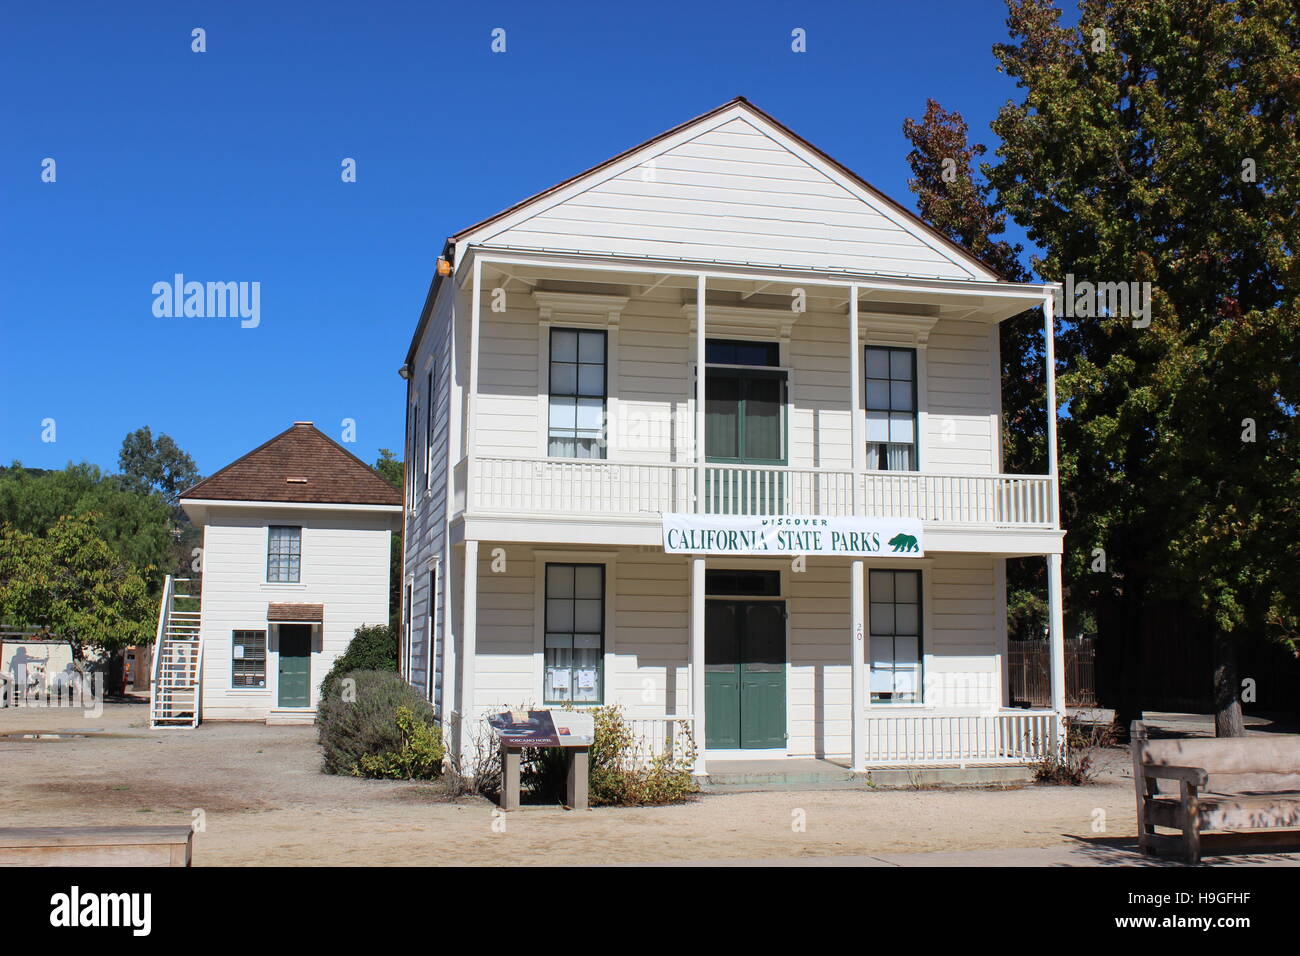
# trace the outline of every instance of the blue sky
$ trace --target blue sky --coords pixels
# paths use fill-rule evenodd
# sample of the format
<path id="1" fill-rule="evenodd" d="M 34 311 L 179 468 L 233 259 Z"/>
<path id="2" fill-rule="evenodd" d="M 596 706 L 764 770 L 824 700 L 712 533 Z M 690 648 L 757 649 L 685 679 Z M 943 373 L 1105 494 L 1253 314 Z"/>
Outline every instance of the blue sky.
<path id="1" fill-rule="evenodd" d="M 750 100 L 911 208 L 901 121 L 922 115 L 927 96 L 965 114 L 974 136 L 989 143 L 988 122 L 1017 89 L 995 71 L 991 46 L 1005 37 L 1003 0 L 826 3 L 468 4 L 168 0 L 156 2 L 9 5 L 0 26 L 3 144 L 0 148 L 0 352 L 4 377 L 0 410 L 0 461 L 50 468 L 85 459 L 112 470 L 123 435 L 142 424 L 169 434 L 209 473 L 301 418 L 339 438 L 343 418 L 356 419 L 355 453 L 370 461 L 380 447 L 401 449 L 403 422 L 402 360 L 446 235 L 737 95 Z M 237 319 L 155 317 L 151 288 L 178 273 L 191 280 L 261 282 L 261 323 L 246 330 Z M 808 52 L 789 51 L 793 28 L 807 30 Z M 357 183 L 340 181 L 343 158 L 357 160 Z M 506 29 L 506 53 L 490 52 L 490 32 Z M 207 53 L 190 51 L 194 27 L 206 29 Z M 40 181 L 44 158 L 56 160 L 57 182 Z M 44 419 L 55 420 L 56 442 L 41 441 Z"/>

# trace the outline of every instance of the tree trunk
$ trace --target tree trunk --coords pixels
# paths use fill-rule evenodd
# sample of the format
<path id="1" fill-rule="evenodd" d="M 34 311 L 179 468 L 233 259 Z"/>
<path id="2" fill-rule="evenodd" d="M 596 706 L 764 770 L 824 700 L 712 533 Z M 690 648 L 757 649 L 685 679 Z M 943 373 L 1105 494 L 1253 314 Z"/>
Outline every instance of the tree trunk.
<path id="1" fill-rule="evenodd" d="M 1141 582 L 1134 580 L 1126 583 L 1122 599 L 1117 604 L 1111 617 L 1111 625 L 1120 629 L 1122 645 L 1122 668 L 1120 674 L 1120 694 L 1116 705 L 1114 722 L 1118 742 L 1128 742 L 1132 723 L 1143 719 L 1144 630 L 1142 613 L 1143 607 Z"/>
<path id="2" fill-rule="evenodd" d="M 1214 641 L 1214 666 L 1213 670 L 1215 715 L 1215 729 L 1217 737 L 1236 737 L 1245 735 L 1243 717 L 1239 692 L 1240 688 L 1237 671 L 1237 647 L 1232 635 L 1217 629 Z"/>

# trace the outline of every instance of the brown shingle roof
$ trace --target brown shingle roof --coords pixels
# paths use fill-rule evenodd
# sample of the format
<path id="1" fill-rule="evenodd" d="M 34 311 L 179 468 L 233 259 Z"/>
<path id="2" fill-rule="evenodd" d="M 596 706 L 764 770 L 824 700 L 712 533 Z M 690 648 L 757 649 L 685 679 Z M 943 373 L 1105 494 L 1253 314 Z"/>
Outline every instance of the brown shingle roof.
<path id="1" fill-rule="evenodd" d="M 307 422 L 297 422 L 290 428 L 182 493 L 181 499 L 198 499 L 382 505 L 402 505 L 402 493 L 367 465 Z"/>
<path id="2" fill-rule="evenodd" d="M 323 623 L 323 604 L 289 603 L 269 603 L 267 617 L 268 622 L 282 622 Z"/>

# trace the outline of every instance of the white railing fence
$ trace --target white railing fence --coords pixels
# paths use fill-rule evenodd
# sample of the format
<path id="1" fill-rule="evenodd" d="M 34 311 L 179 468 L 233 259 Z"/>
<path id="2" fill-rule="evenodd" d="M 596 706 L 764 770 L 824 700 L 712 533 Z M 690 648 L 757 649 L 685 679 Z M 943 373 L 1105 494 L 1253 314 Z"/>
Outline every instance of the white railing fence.
<path id="1" fill-rule="evenodd" d="M 847 470 L 708 464 L 705 469 L 704 512 L 716 514 L 813 514 L 845 516 L 854 515 L 854 485 L 858 488 L 857 514 L 979 526 L 1053 527 L 1051 478 L 1044 476 L 994 475 L 952 475 L 927 473 L 869 472 L 856 474 Z M 592 515 L 651 516 L 666 512 L 695 511 L 695 465 L 679 463 L 643 463 L 564 459 L 477 457 L 460 462 L 454 472 L 454 504 L 472 511 L 532 514 L 561 513 Z"/>
<path id="2" fill-rule="evenodd" d="M 657 757 L 672 753 L 685 757 L 699 749 L 693 735 L 693 720 L 690 716 L 671 715 L 662 717 L 642 718 L 629 718 L 628 722 L 635 744 L 634 764 L 644 765 Z"/>
<path id="3" fill-rule="evenodd" d="M 1056 717 L 1052 712 L 1027 712 L 957 715 L 867 715 L 866 758 L 869 764 L 912 764 L 970 762 L 1024 762 L 1042 759 L 1051 752 L 1055 735 Z"/>

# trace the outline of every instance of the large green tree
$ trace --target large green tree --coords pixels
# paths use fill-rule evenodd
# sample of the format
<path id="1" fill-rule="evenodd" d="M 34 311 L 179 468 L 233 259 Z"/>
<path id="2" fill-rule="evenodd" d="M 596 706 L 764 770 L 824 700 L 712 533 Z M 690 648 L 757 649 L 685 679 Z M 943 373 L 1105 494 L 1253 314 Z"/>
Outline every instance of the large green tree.
<path id="1" fill-rule="evenodd" d="M 917 196 L 918 212 L 928 223 L 978 257 L 1008 281 L 1028 281 L 1031 277 L 1020 261 L 1022 247 L 1003 238 L 1006 216 L 986 180 L 978 174 L 974 166 L 987 147 L 970 141 L 968 125 L 959 112 L 946 110 L 931 98 L 920 122 L 907 118 L 902 127 L 913 147 L 906 157 L 912 172 L 908 185 Z M 1008 319 L 999 325 L 1001 370 L 1003 471 L 1016 474 L 1043 474 L 1047 471 L 1045 358 L 1042 309 L 1033 308 Z M 1045 563 L 1042 559 L 1024 558 L 1007 561 L 1008 605 L 1011 635 L 1020 639 L 1041 637 L 1047 620 Z"/>
<path id="2" fill-rule="evenodd" d="M 1300 238 L 1297 104 L 1300 100 L 1300 20 L 1293 0 L 1083 0 L 1077 27 L 1063 26 L 1051 0 L 1008 0 L 1010 41 L 994 48 L 1002 71 L 1016 80 L 1024 95 L 1003 107 L 992 128 L 1003 141 L 986 173 L 1000 200 L 1043 251 L 1032 266 L 1047 281 L 1151 283 L 1150 322 L 1123 314 L 1098 314 L 1084 298 L 1062 304 L 1077 313 L 1058 322 L 1059 392 L 1069 411 L 1061 423 L 1064 510 L 1068 529 L 1067 574 L 1108 627 L 1122 630 L 1129 650 L 1122 722 L 1140 707 L 1139 636 L 1159 599 L 1172 599 L 1197 607 L 1218 629 L 1215 681 L 1217 730 L 1224 735 L 1243 732 L 1233 651 L 1237 637 L 1255 635 L 1294 640 L 1296 628 L 1297 536 L 1296 408 L 1299 401 L 1295 251 Z M 1104 550 L 1105 573 L 1092 570 Z"/>
<path id="3" fill-rule="evenodd" d="M 44 534 L 60 517 L 97 513 L 96 525 L 104 539 L 120 557 L 137 568 L 164 566 L 172 543 L 170 531 L 170 509 L 160 495 L 132 490 L 112 476 L 106 476 L 95 466 L 87 463 L 71 464 L 65 469 L 50 471 L 32 470 L 16 463 L 0 470 L 0 521 L 18 530 L 34 534 Z"/>
<path id="4" fill-rule="evenodd" d="M 197 467 L 189 454 L 183 451 L 170 436 L 162 432 L 155 439 L 148 425 L 126 435 L 119 453 L 119 467 L 123 481 L 136 490 L 158 492 L 171 504 L 175 503 L 180 493 L 198 481 L 200 477 Z"/>
<path id="5" fill-rule="evenodd" d="M 88 646 L 110 651 L 153 641 L 157 611 L 143 573 L 126 560 L 103 538 L 98 514 L 90 513 L 58 518 L 44 534 L 29 533 L 7 524 L 0 526 L 0 613 L 13 623 L 48 627 L 55 635 L 72 643 L 76 657 L 81 658 Z"/>

